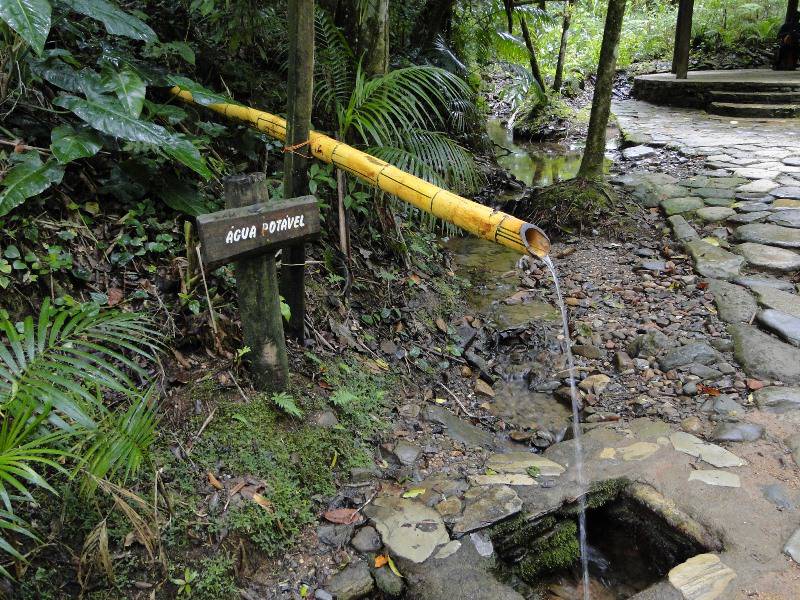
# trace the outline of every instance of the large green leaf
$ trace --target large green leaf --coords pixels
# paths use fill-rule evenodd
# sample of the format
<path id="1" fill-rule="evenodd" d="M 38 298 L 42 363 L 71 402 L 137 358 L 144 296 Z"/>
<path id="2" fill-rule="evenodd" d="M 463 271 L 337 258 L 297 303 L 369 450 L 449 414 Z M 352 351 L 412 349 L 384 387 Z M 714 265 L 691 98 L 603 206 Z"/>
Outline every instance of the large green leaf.
<path id="1" fill-rule="evenodd" d="M 41 54 L 51 26 L 51 6 L 48 0 L 0 0 L 0 17 L 14 30 L 34 49 L 37 54 Z"/>
<path id="2" fill-rule="evenodd" d="M 13 209 L 22 204 L 25 200 L 42 192 L 53 184 L 61 181 L 64 168 L 55 161 L 49 160 L 43 164 L 36 152 L 31 152 L 24 161 L 11 168 L 0 183 L 4 188 L 0 194 L 0 216 L 3 216 Z"/>
<path id="3" fill-rule="evenodd" d="M 71 111 L 92 127 L 111 136 L 130 141 L 151 144 L 177 159 L 204 177 L 210 177 L 211 173 L 197 150 L 191 142 L 153 123 L 141 120 L 131 115 L 123 104 L 119 100 L 106 96 L 98 96 L 86 99 L 68 95 L 61 95 L 53 103 Z"/>
<path id="4" fill-rule="evenodd" d="M 102 142 L 97 135 L 92 132 L 85 130 L 78 131 L 67 125 L 54 128 L 51 133 L 51 150 L 56 159 L 63 164 L 81 158 L 94 156 L 98 152 L 102 146 Z"/>
<path id="5" fill-rule="evenodd" d="M 144 82 L 136 73 L 130 70 L 124 69 L 120 71 L 109 71 L 104 74 L 103 78 L 103 82 L 107 90 L 114 91 L 120 101 L 134 117 L 139 117 L 141 113 L 146 93 L 146 86 Z"/>
<path id="6" fill-rule="evenodd" d="M 197 216 L 209 212 L 209 208 L 203 195 L 193 186 L 189 184 L 178 180 L 174 178 L 170 178 L 165 181 L 158 191 L 159 197 L 171 208 L 182 213 L 192 216 Z"/>
<path id="7" fill-rule="evenodd" d="M 74 11 L 102 22 L 108 33 L 151 42 L 157 41 L 157 37 L 154 31 L 142 21 L 111 3 L 105 0 L 67 0 L 67 3 Z"/>
<path id="8" fill-rule="evenodd" d="M 196 82 L 186 77 L 175 75 L 171 75 L 167 78 L 171 84 L 179 87 L 183 90 L 189 91 L 192 95 L 193 101 L 198 104 L 205 106 L 217 103 L 236 103 L 228 97 L 212 91 L 208 89 Z"/>

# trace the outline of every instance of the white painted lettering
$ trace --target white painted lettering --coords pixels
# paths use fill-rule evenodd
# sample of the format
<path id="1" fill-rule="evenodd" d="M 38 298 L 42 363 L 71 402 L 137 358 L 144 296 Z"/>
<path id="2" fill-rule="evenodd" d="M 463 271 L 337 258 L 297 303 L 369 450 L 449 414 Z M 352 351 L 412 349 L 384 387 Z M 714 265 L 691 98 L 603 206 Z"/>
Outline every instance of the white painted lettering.
<path id="1" fill-rule="evenodd" d="M 226 244 L 229 244 L 233 242 L 233 233 L 230 229 L 227 233 L 225 240 Z"/>

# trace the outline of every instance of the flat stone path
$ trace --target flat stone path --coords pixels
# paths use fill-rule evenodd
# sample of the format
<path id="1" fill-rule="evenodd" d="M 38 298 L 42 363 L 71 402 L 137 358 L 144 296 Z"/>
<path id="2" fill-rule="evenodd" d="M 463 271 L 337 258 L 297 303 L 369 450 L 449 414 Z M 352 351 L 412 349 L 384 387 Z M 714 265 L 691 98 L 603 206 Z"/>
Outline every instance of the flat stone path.
<path id="1" fill-rule="evenodd" d="M 715 294 L 720 317 L 731 324 L 741 322 L 739 307 L 754 302 L 761 306 L 754 316 L 755 326 L 737 327 L 731 331 L 737 346 L 737 357 L 748 374 L 754 377 L 766 377 L 788 384 L 800 382 L 800 322 L 797 317 L 800 312 L 800 285 L 796 285 L 800 266 L 800 120 L 734 120 L 708 115 L 696 110 L 664 107 L 633 100 L 615 103 L 614 109 L 624 136 L 639 146 L 667 147 L 686 157 L 701 160 L 703 168 L 693 176 L 681 179 L 662 173 L 632 173 L 619 178 L 642 204 L 651 208 L 659 206 L 670 219 L 675 237 L 685 242 L 698 273 L 709 278 L 732 281 L 752 275 L 766 278 L 762 286 L 783 285 L 789 289 L 779 306 L 772 305 L 759 290 L 744 286 L 736 293 Z M 648 192 L 666 183 L 670 187 L 658 195 Z"/>

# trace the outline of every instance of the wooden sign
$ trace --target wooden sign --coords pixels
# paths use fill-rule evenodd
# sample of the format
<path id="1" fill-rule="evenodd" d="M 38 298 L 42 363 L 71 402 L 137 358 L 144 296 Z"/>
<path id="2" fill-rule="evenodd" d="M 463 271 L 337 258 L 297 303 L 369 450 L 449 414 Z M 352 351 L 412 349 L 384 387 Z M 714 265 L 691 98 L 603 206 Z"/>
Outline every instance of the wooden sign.
<path id="1" fill-rule="evenodd" d="M 313 195 L 225 210 L 197 216 L 197 223 L 203 261 L 206 266 L 216 266 L 241 258 L 275 251 L 281 247 L 302 243 L 317 236 L 320 231 L 320 216 L 317 200 Z"/>

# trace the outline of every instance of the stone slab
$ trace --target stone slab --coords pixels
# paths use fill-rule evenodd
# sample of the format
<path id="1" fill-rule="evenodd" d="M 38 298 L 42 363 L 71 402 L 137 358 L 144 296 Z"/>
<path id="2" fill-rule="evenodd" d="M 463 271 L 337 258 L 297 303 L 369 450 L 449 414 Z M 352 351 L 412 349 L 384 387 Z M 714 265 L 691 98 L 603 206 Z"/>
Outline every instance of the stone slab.
<path id="1" fill-rule="evenodd" d="M 800 350 L 775 338 L 753 326 L 742 324 L 730 324 L 729 331 L 733 337 L 734 347 L 734 355 L 749 376 L 762 379 L 771 379 L 791 383 L 800 383 Z"/>
<path id="2" fill-rule="evenodd" d="M 731 581 L 736 578 L 736 573 L 728 567 L 714 554 L 702 554 L 691 558 L 685 562 L 671 569 L 668 574 L 668 579 L 671 584 L 682 593 L 685 600 L 714 600 L 718 598 L 725 598 L 724 594 Z"/>
<path id="3" fill-rule="evenodd" d="M 450 538 L 440 515 L 436 510 L 412 499 L 406 499 L 393 496 L 379 496 L 364 508 L 364 514 L 371 519 L 382 538 L 385 545 L 392 555 L 406 559 L 419 564 L 428 559 L 439 546 L 449 542 Z"/>
<path id="4" fill-rule="evenodd" d="M 738 276 L 745 259 L 702 240 L 692 240 L 685 244 L 694 261 L 695 268 L 701 276 L 719 279 L 732 279 Z M 800 255 L 797 260 L 800 262 Z"/>
<path id="5" fill-rule="evenodd" d="M 765 328 L 780 336 L 782 339 L 795 346 L 800 346 L 800 318 L 785 313 L 774 309 L 766 309 L 759 312 L 757 317 L 760 324 Z"/>
<path id="6" fill-rule="evenodd" d="M 743 256 L 746 261 L 752 266 L 779 271 L 790 271 L 800 269 L 800 254 L 786 249 L 750 242 L 746 242 L 733 247 L 735 251 Z"/>
<path id="7" fill-rule="evenodd" d="M 751 242 L 787 248 L 800 248 L 800 230 L 769 223 L 753 223 L 740 226 L 735 231 L 735 238 L 740 241 L 747 242 Z M 700 210 L 698 210 L 696 215 L 700 216 Z M 702 210 L 713 210 L 711 208 Z"/>
<path id="8" fill-rule="evenodd" d="M 690 434 L 683 432 L 674 432 L 669 438 L 672 443 L 675 450 L 698 458 L 716 467 L 722 468 L 743 466 L 748 462 L 727 450 L 717 445 L 708 443 Z"/>
<path id="9" fill-rule="evenodd" d="M 759 409 L 775 413 L 783 413 L 793 410 L 800 410 L 800 387 L 794 386 L 768 386 L 755 391 L 753 395 L 756 403 Z"/>
<path id="10" fill-rule="evenodd" d="M 727 323 L 750 323 L 757 312 L 757 304 L 753 296 L 742 286 L 719 280 L 707 279 L 708 288 L 714 296 L 714 300 L 717 307 L 719 319 Z"/>

